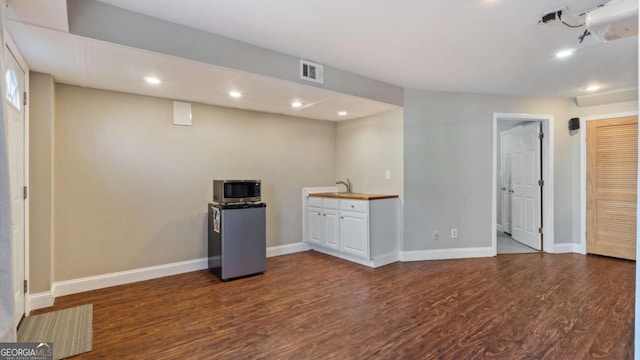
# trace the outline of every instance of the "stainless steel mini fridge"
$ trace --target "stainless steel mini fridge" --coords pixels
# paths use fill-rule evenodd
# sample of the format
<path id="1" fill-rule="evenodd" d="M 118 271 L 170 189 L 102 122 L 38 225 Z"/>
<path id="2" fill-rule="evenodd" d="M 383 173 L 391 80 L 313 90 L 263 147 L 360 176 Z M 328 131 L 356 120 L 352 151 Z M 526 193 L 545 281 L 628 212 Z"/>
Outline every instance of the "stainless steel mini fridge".
<path id="1" fill-rule="evenodd" d="M 210 203 L 208 214 L 208 265 L 210 270 L 223 281 L 231 279 L 266 272 L 266 204 L 262 203 L 246 204 L 224 204 Z"/>

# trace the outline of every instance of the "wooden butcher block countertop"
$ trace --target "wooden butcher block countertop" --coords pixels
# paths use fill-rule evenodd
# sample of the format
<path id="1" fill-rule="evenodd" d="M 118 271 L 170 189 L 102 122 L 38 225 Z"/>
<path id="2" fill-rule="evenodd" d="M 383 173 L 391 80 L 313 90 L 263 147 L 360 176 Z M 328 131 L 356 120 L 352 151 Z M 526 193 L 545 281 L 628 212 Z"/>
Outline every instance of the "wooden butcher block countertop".
<path id="1" fill-rule="evenodd" d="M 394 198 L 398 198 L 398 195 L 378 194 L 353 193 L 348 193 L 313 193 L 308 195 L 311 197 L 317 197 L 330 198 L 341 199 L 362 200 L 374 200 Z"/>

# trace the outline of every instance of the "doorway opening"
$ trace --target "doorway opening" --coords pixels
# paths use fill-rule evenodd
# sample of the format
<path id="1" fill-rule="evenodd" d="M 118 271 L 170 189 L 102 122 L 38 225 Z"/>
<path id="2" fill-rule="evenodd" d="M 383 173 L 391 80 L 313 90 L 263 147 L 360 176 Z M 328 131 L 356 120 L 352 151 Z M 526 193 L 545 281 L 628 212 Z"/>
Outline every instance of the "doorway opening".
<path id="1" fill-rule="evenodd" d="M 542 226 L 542 184 L 540 180 L 543 179 L 541 151 L 541 125 L 539 121 L 526 121 L 518 122 L 503 120 L 498 120 L 497 129 L 498 134 L 497 141 L 497 175 L 498 181 L 497 200 L 497 254 L 520 253 L 534 253 L 542 250 L 542 234 L 538 231 Z"/>
<path id="2" fill-rule="evenodd" d="M 494 113 L 493 126 L 492 209 L 492 248 L 495 255 L 499 253 L 554 252 L 553 191 L 553 130 L 551 126 L 552 116 L 545 115 Z M 497 250 L 500 243 L 500 252 Z"/>

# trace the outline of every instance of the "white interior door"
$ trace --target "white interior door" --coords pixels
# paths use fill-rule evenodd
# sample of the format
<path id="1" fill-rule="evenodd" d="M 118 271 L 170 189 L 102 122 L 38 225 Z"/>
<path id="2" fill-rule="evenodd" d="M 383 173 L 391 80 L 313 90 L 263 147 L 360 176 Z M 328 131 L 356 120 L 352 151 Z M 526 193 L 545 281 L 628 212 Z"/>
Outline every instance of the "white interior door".
<path id="1" fill-rule="evenodd" d="M 503 228 L 503 232 L 511 234 L 512 230 L 511 229 L 511 205 L 512 201 L 511 196 L 512 187 L 511 172 L 511 158 L 513 149 L 511 129 L 501 133 L 501 167 L 502 179 L 501 194 L 502 218 L 501 220 Z"/>
<path id="2" fill-rule="evenodd" d="M 540 123 L 535 123 L 516 128 L 512 132 L 513 151 L 511 156 L 512 206 L 512 238 L 534 249 L 541 250 L 541 235 L 539 231 L 541 220 L 541 190 L 539 182 L 541 179 L 540 168 L 541 170 L 540 143 L 538 136 L 540 132 Z"/>
<path id="3" fill-rule="evenodd" d="M 11 217 L 12 216 L 13 281 L 15 312 L 14 311 L 16 327 L 25 312 L 25 293 L 24 289 L 25 271 L 25 201 L 24 197 L 25 175 L 25 114 L 23 100 L 23 94 L 25 87 L 25 71 L 20 65 L 11 51 L 5 47 L 6 71 L 4 79 L 7 87 L 6 91 L 5 104 L 7 119 L 7 138 L 9 162 L 10 193 L 12 205 Z"/>

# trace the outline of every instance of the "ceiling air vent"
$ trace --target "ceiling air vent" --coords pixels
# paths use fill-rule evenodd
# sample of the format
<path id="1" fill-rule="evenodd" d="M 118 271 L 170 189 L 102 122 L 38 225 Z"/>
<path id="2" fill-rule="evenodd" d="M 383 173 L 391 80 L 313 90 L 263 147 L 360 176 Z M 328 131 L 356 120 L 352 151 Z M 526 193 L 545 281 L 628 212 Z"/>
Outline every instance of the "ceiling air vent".
<path id="1" fill-rule="evenodd" d="M 323 69 L 323 65 L 322 65 L 305 60 L 300 60 L 300 79 L 306 80 L 318 83 L 323 83 L 324 75 Z"/>

